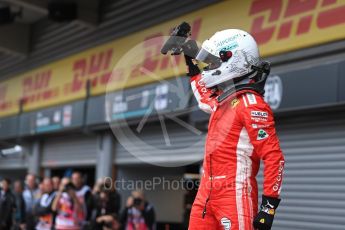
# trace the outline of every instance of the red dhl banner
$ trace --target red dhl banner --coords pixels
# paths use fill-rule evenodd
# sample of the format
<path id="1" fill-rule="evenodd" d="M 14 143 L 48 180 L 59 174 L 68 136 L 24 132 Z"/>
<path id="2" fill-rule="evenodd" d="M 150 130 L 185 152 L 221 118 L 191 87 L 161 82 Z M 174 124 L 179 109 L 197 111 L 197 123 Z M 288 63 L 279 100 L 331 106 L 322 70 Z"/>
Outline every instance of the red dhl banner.
<path id="1" fill-rule="evenodd" d="M 192 25 L 192 32 L 193 38 L 200 42 L 208 38 L 217 31 L 229 28 L 238 28 L 249 31 L 257 39 L 262 56 L 268 56 L 338 40 L 345 39 L 345 2 L 340 0 L 229 0 L 221 2 L 147 29 L 82 52 L 14 77 L 0 83 L 0 117 L 6 116 L 18 113 L 20 101 L 22 103 L 24 112 L 80 99 L 86 97 L 86 82 L 90 81 L 91 95 L 96 95 L 111 91 L 132 87 L 184 74 L 185 70 L 183 59 L 179 56 L 164 56 L 159 53 L 165 38 L 160 36 L 168 35 L 172 28 L 185 20 Z"/>

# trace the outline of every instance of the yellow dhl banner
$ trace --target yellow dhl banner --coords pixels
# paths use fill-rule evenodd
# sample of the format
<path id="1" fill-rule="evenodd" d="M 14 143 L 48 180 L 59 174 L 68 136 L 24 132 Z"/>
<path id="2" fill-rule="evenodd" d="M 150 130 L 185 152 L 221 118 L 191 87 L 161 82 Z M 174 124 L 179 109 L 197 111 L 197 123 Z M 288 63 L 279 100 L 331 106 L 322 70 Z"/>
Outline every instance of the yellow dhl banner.
<path id="1" fill-rule="evenodd" d="M 345 38 L 345 2 L 340 0 L 229 0 L 218 3 L 147 29 L 85 51 L 14 77 L 0 83 L 0 117 L 6 116 L 18 113 L 22 101 L 23 111 L 28 111 L 80 99 L 86 96 L 86 83 L 89 79 L 91 86 L 91 95 L 103 94 L 108 90 L 118 90 L 124 88 L 132 87 L 183 74 L 185 70 L 183 60 L 180 56 L 174 57 L 160 55 L 160 49 L 165 40 L 159 36 L 168 35 L 172 28 L 185 20 L 192 25 L 192 35 L 197 41 L 201 42 L 209 37 L 217 31 L 229 28 L 239 28 L 250 32 L 257 39 L 262 56 L 268 56 L 302 48 L 312 46 Z"/>

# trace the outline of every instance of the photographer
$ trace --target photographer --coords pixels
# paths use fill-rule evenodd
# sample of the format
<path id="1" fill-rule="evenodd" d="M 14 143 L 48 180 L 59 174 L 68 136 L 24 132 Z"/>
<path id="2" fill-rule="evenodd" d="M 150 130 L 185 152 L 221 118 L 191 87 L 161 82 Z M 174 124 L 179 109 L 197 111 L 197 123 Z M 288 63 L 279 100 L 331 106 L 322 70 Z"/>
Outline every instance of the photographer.
<path id="1" fill-rule="evenodd" d="M 123 211 L 120 217 L 120 221 L 122 224 L 123 229 L 130 230 L 150 230 L 155 229 L 155 214 L 154 209 L 152 205 L 146 201 L 144 195 L 142 191 L 133 191 L 131 196 L 128 198 L 127 202 L 126 207 Z"/>
<path id="2" fill-rule="evenodd" d="M 44 178 L 43 182 L 42 183 L 43 187 L 43 191 L 42 189 L 43 194 L 38 203 L 36 204 L 35 208 L 35 212 L 38 217 L 39 217 L 39 221 L 36 227 L 37 230 L 49 230 L 52 228 L 53 220 L 53 215 L 52 206 L 56 193 L 53 189 L 53 184 L 51 178 Z"/>
<path id="3" fill-rule="evenodd" d="M 81 230 L 81 225 L 85 217 L 85 213 L 81 204 L 76 194 L 76 189 L 74 185 L 70 182 L 68 178 L 64 178 L 61 183 L 59 190 L 57 193 L 52 206 L 52 210 L 56 212 L 57 214 L 55 222 L 55 230 Z"/>
<path id="4" fill-rule="evenodd" d="M 92 211 L 94 207 L 94 203 L 92 193 L 90 187 L 85 184 L 85 182 L 84 177 L 82 173 L 78 171 L 74 171 L 71 177 L 71 181 L 75 188 L 75 192 L 78 199 L 85 213 L 84 212 L 85 215 L 83 221 L 83 225 L 86 229 L 86 227 L 91 219 Z"/>
<path id="5" fill-rule="evenodd" d="M 100 190 L 98 194 L 95 199 L 97 200 L 96 205 L 97 203 L 95 210 L 95 225 L 93 229 L 98 230 L 108 229 L 112 230 L 115 229 L 119 229 L 119 224 L 117 220 L 118 212 L 118 208 L 119 198 L 118 200 L 116 196 L 114 196 L 114 191 L 108 190 L 104 188 L 100 188 Z"/>

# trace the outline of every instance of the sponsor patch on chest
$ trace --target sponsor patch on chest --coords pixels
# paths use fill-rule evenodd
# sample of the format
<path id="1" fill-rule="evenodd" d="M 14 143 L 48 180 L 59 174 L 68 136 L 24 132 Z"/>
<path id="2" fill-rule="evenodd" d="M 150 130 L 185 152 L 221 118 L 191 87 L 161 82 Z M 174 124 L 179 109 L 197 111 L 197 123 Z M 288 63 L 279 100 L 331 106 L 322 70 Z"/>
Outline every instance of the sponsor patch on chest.
<path id="1" fill-rule="evenodd" d="M 254 117 L 268 118 L 268 113 L 263 111 L 251 111 L 251 116 Z"/>
<path id="2" fill-rule="evenodd" d="M 266 124 L 252 124 L 252 128 L 257 129 L 262 128 L 266 128 L 270 126 Z"/>
<path id="3" fill-rule="evenodd" d="M 265 139 L 269 136 L 265 130 L 261 129 L 258 131 L 257 138 L 257 140 L 261 140 Z"/>

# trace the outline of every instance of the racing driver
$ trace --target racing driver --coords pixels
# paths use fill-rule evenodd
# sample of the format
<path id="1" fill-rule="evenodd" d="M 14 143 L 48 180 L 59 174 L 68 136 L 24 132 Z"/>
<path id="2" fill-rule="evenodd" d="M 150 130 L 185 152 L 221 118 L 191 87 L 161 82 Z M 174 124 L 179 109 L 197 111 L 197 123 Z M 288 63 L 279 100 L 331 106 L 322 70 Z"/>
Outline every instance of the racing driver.
<path id="1" fill-rule="evenodd" d="M 284 158 L 275 129 L 273 114 L 269 106 L 263 99 L 265 81 L 269 72 L 269 63 L 265 62 L 260 59 L 258 47 L 253 37 L 247 32 L 236 29 L 227 29 L 216 33 L 209 39 L 203 42 L 201 49 L 198 48 L 196 42 L 186 37 L 185 42 L 180 47 L 185 57 L 189 76 L 191 76 L 191 86 L 200 109 L 210 114 L 203 166 L 203 173 L 198 192 L 191 211 L 189 230 L 216 230 L 220 229 L 229 230 L 269 230 L 272 226 L 275 212 L 280 202 L 280 195 L 284 165 Z M 258 188 L 256 178 L 262 159 L 264 166 L 264 176 L 262 202 L 258 211 Z M 202 63 L 207 65 L 201 72 L 198 66 Z"/>

